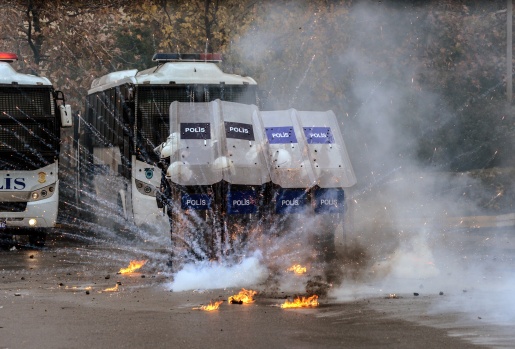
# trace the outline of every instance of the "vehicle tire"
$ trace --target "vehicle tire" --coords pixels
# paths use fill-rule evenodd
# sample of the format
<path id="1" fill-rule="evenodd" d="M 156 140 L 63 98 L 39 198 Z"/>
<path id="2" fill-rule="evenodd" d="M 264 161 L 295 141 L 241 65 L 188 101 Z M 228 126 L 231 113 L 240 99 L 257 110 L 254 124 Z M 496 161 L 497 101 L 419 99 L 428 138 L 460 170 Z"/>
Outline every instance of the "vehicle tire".
<path id="1" fill-rule="evenodd" d="M 44 247 L 46 240 L 46 238 L 47 234 L 43 232 L 37 232 L 39 233 L 34 233 L 29 235 L 29 244 L 37 247 Z"/>
<path id="2" fill-rule="evenodd" d="M 14 244 L 14 239 L 12 234 L 0 233 L 0 249 L 10 249 L 15 243 Z"/>

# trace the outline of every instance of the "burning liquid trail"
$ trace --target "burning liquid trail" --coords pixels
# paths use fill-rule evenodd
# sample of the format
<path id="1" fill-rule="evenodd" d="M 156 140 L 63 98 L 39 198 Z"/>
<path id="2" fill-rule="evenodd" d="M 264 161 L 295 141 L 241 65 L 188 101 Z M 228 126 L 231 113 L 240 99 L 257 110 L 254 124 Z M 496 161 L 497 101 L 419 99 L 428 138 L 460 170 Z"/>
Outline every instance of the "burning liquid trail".
<path id="1" fill-rule="evenodd" d="M 105 292 L 116 292 L 118 291 L 118 287 L 119 285 L 117 284 L 113 287 L 107 288 L 102 291 Z"/>
<path id="2" fill-rule="evenodd" d="M 288 271 L 292 271 L 296 274 L 299 275 L 303 274 L 307 272 L 307 268 L 300 265 L 301 264 L 296 264 L 286 270 Z"/>
<path id="3" fill-rule="evenodd" d="M 245 303 L 246 304 L 253 303 L 254 301 L 253 297 L 257 294 L 257 291 L 249 290 L 244 289 L 246 288 L 242 288 L 242 290 L 237 294 L 229 297 L 229 303 L 232 304 L 241 304 Z"/>
<path id="4" fill-rule="evenodd" d="M 121 274 L 124 274 L 131 273 L 141 268 L 147 261 L 146 260 L 136 261 L 138 260 L 132 260 L 127 268 L 121 268 L 119 272 L 117 273 Z"/>
<path id="5" fill-rule="evenodd" d="M 286 300 L 285 303 L 281 304 L 281 308 L 294 308 L 311 307 L 315 307 L 319 305 L 318 300 L 318 296 L 316 295 L 312 295 L 314 296 L 306 297 L 298 297 L 291 301 Z"/>
<path id="6" fill-rule="evenodd" d="M 195 310 L 200 310 L 209 311 L 218 310 L 221 303 L 222 305 L 223 301 L 217 301 L 214 303 L 211 302 L 211 303 L 207 305 L 205 305 L 198 307 L 192 308 Z"/>

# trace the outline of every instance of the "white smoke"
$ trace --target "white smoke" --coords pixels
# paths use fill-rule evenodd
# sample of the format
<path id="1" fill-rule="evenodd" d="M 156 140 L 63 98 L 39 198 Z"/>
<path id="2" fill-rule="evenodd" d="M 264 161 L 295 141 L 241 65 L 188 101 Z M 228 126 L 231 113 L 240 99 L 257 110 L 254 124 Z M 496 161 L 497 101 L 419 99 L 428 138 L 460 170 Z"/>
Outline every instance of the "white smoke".
<path id="1" fill-rule="evenodd" d="M 192 264 L 187 264 L 174 276 L 174 280 L 168 286 L 173 291 L 180 291 L 200 289 L 213 289 L 233 287 L 249 287 L 260 283 L 264 281 L 268 275 L 268 271 L 260 262 L 261 256 L 257 251 L 254 255 L 244 258 L 240 263 L 233 265 L 225 265 L 222 263 L 205 261 Z"/>
<path id="2" fill-rule="evenodd" d="M 347 193 L 348 211 L 351 217 L 346 217 L 345 258 L 341 266 L 344 281 L 332 288 L 330 295 L 341 301 L 367 297 L 381 297 L 392 293 L 405 294 L 435 295 L 434 312 L 460 312 L 480 315 L 484 320 L 512 322 L 515 317 L 514 277 L 508 266 L 513 265 L 513 251 L 505 249 L 513 240 L 499 232 L 495 245 L 492 230 L 476 229 L 460 221 L 460 217 L 482 213 L 475 200 L 467 193 L 471 191 L 478 198 L 488 198 L 490 194 L 480 181 L 464 174 L 460 176 L 438 172 L 430 166 L 422 166 L 416 159 L 417 137 L 435 129 L 452 127 L 455 116 L 447 109 L 442 97 L 435 92 L 426 91 L 417 84 L 419 62 L 428 57 L 417 57 L 425 43 L 407 40 L 421 17 L 416 13 L 407 11 L 400 3 L 395 18 L 406 20 L 404 24 L 389 20 L 396 10 L 382 8 L 385 2 L 361 1 L 352 6 L 345 29 L 357 44 L 350 41 L 331 61 L 331 75 L 341 77 L 341 90 L 347 95 L 353 95 L 358 105 L 348 106 L 340 100 L 329 100 L 324 108 L 335 110 L 344 123 L 344 134 L 359 184 Z M 172 286 L 173 290 L 216 287 L 242 286 L 241 282 L 255 283 L 267 279 L 270 267 L 280 273 L 293 263 L 312 259 L 309 242 L 304 232 L 317 231 L 307 221 L 287 238 L 270 238 L 264 261 L 254 261 L 257 270 L 243 278 L 237 271 L 247 270 L 245 266 L 226 267 L 204 264 L 186 266 L 177 276 Z M 270 64 L 266 58 L 283 50 L 278 43 L 282 33 L 269 29 L 277 26 L 264 23 L 239 41 L 241 56 L 267 72 L 268 81 L 261 81 L 259 76 L 254 76 L 261 85 L 280 98 L 280 102 L 312 103 L 312 95 L 300 95 L 304 90 L 298 88 L 306 74 L 321 70 L 317 65 L 323 54 L 302 68 L 287 62 L 277 65 Z M 289 41 L 298 43 L 298 52 L 317 48 L 320 42 L 301 36 L 320 28 L 314 22 L 299 28 L 281 27 Z M 390 55 L 378 56 L 366 51 L 367 47 L 382 47 L 384 51 L 400 49 L 410 53 L 403 62 L 393 61 Z M 299 280 L 288 274 L 277 283 L 280 288 L 296 287 Z M 280 5 L 277 10 L 270 9 L 270 18 L 284 10 Z M 339 32 L 333 40 L 328 40 L 328 45 L 337 45 Z M 303 108 L 296 105 L 281 105 L 281 108 Z M 418 119 L 414 120 L 413 110 L 418 112 Z M 322 86 L 326 82 L 312 78 Z M 406 48 L 414 44 L 412 53 Z M 408 29 L 403 29 L 405 23 L 410 23 Z M 436 148 L 434 153 L 446 151 Z"/>

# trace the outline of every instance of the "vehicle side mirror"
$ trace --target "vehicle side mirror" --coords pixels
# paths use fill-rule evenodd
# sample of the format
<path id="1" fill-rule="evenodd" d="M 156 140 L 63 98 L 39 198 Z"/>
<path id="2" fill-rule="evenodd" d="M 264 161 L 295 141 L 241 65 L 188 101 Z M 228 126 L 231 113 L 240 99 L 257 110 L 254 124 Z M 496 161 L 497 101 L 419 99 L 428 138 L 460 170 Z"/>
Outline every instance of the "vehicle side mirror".
<path id="1" fill-rule="evenodd" d="M 73 124 L 72 114 L 71 111 L 71 107 L 69 104 L 63 105 L 59 105 L 59 106 L 61 121 L 61 126 L 64 127 L 71 127 Z"/>

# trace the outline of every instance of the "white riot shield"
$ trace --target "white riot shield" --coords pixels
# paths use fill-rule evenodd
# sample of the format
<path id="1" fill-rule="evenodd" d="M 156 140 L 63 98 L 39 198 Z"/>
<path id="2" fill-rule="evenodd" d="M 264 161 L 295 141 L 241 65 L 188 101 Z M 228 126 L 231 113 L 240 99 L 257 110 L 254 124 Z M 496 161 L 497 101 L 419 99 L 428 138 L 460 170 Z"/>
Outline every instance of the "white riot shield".
<path id="1" fill-rule="evenodd" d="M 332 111 L 321 112 L 317 111 L 297 111 L 298 120 L 302 129 L 301 136 L 303 138 L 308 150 L 307 154 L 314 170 L 318 186 L 322 188 L 350 187 L 356 183 L 356 179 L 336 117 Z"/>
<path id="2" fill-rule="evenodd" d="M 170 106 L 170 135 L 168 143 L 170 144 L 170 163 L 166 177 L 174 183 L 187 186 L 209 185 L 222 181 L 224 164 L 216 162 L 222 157 L 221 144 L 218 132 L 221 126 L 219 107 L 217 101 L 206 103 L 189 103 L 173 102 Z"/>
<path id="3" fill-rule="evenodd" d="M 301 134 L 302 130 L 297 120 L 295 109 L 290 110 L 270 111 L 264 111 L 260 112 L 262 124 L 262 131 L 268 142 L 267 153 L 266 158 L 272 182 L 284 188 L 308 188 L 315 185 L 315 175 L 309 160 L 306 155 L 306 150 L 305 141 Z"/>
<path id="4" fill-rule="evenodd" d="M 223 171 L 223 179 L 229 183 L 241 185 L 260 185 L 270 181 L 269 173 L 267 169 L 263 151 L 264 147 L 263 135 L 260 131 L 260 125 L 258 117 L 259 109 L 254 105 L 248 105 L 239 103 L 219 101 L 221 109 L 221 118 L 223 121 L 223 126 L 222 159 L 215 160 L 215 162 L 226 164 Z"/>

